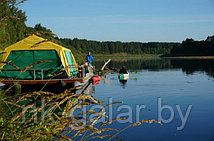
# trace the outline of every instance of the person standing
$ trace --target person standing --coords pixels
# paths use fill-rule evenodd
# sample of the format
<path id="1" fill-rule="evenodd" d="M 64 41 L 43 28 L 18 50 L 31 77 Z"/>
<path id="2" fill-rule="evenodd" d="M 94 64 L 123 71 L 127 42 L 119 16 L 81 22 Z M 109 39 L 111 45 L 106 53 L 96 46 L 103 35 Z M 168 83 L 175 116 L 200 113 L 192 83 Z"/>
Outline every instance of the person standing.
<path id="1" fill-rule="evenodd" d="M 88 55 L 86 56 L 86 60 L 89 64 L 93 64 L 92 63 L 93 58 L 90 52 L 88 52 Z"/>
<path id="2" fill-rule="evenodd" d="M 86 66 L 88 66 L 87 69 L 88 67 L 88 71 L 90 74 L 93 69 L 94 69 L 92 65 L 93 58 L 90 52 L 88 52 L 88 55 L 86 57 Z M 92 69 L 92 70 L 91 71 L 91 69 Z"/>

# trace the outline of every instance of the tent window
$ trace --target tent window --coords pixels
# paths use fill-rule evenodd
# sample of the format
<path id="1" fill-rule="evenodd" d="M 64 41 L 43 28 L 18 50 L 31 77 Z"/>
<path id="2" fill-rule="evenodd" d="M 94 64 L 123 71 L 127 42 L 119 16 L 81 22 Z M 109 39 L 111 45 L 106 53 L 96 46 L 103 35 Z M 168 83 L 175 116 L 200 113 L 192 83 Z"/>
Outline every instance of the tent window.
<path id="1" fill-rule="evenodd" d="M 67 51 L 64 50 L 64 51 L 68 65 L 69 65 L 69 70 L 72 77 L 77 75 L 77 70 L 73 59 L 71 55 L 71 52 Z"/>

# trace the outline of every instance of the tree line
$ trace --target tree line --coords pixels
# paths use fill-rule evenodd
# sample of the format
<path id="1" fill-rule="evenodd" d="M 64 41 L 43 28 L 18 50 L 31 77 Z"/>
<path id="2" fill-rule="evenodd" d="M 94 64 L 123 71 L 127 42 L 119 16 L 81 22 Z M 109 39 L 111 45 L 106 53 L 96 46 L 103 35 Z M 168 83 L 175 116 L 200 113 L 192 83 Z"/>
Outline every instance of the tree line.
<path id="1" fill-rule="evenodd" d="M 179 47 L 176 47 L 172 48 L 171 53 L 167 55 L 170 56 L 213 56 L 214 54 L 214 36 L 208 36 L 206 40 L 198 41 L 193 40 L 195 39 L 190 39 L 188 38 L 184 41 L 183 41 Z"/>
<path id="2" fill-rule="evenodd" d="M 69 48 L 74 52 L 79 53 L 77 54 L 85 53 L 89 51 L 93 53 L 100 54 L 115 54 L 119 53 L 128 54 L 170 54 L 170 52 L 172 48 L 181 45 L 178 43 L 171 43 L 151 42 L 147 43 L 133 42 L 119 42 L 121 41 L 114 42 L 110 41 L 104 42 L 94 41 L 90 41 L 83 39 L 76 39 L 78 38 L 73 39 L 69 39 L 63 38 L 65 39 L 59 38 L 61 39 L 58 39 L 62 44 L 63 45 Z"/>
<path id="3" fill-rule="evenodd" d="M 99 41 L 94 41 L 83 39 L 73 38 L 75 39 L 64 38 L 60 38 L 53 34 L 51 30 L 45 27 L 40 24 L 36 24 L 34 27 L 30 27 L 26 26 L 25 22 L 27 21 L 26 13 L 23 11 L 17 8 L 16 0 L 7 1 L 3 0 L 0 0 L 0 49 L 2 50 L 6 47 L 32 34 L 35 34 L 68 48 L 71 49 L 74 54 L 84 54 L 89 51 L 95 54 L 155 54 L 160 54 L 166 56 L 204 55 L 214 55 L 214 36 L 209 36 L 206 40 L 202 41 L 195 41 L 192 39 L 187 39 L 181 43 L 154 42 L 143 43 L 139 42 L 124 42 L 116 41 L 118 42 L 108 41 L 103 42 Z"/>
<path id="4" fill-rule="evenodd" d="M 24 38 L 27 33 L 27 29 L 28 29 L 25 23 L 27 20 L 27 18 L 24 12 L 16 7 L 16 1 L 10 1 L 0 0 L 0 48 L 2 49 Z"/>

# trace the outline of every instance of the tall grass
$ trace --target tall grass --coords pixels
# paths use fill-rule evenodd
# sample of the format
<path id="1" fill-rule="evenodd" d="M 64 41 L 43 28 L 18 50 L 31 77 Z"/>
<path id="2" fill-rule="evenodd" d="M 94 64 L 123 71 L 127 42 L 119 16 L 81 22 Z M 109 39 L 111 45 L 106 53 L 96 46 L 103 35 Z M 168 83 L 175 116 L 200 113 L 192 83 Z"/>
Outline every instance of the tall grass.
<path id="1" fill-rule="evenodd" d="M 37 92 L 27 93 L 21 94 L 16 97 L 13 96 L 1 97 L 0 104 L 5 113 L 0 115 L 0 140 L 24 140 L 22 139 L 34 140 L 82 140 L 80 141 L 98 138 L 110 138 L 107 140 L 111 140 L 113 138 L 121 140 L 117 135 L 128 128 L 139 125 L 144 122 L 150 123 L 154 123 L 162 124 L 153 120 L 143 120 L 130 125 L 120 131 L 116 129 L 112 128 L 106 128 L 106 125 L 110 124 L 114 121 L 120 120 L 124 120 L 126 118 L 115 119 L 107 121 L 103 123 L 98 126 L 97 122 L 101 117 L 109 118 L 103 111 L 104 109 L 113 104 L 117 104 L 122 102 L 116 102 L 109 104 L 105 106 L 97 112 L 88 110 L 74 115 L 74 110 L 82 106 L 94 104 L 102 104 L 103 102 L 99 100 L 88 95 L 82 94 L 77 95 L 73 93 L 67 90 L 60 94 L 53 94 L 55 93 L 41 91 Z M 109 134 L 108 130 L 109 131 L 114 131 L 113 135 Z M 97 115 L 92 118 L 87 118 L 92 115 Z M 88 115 L 85 118 L 84 115 Z"/>

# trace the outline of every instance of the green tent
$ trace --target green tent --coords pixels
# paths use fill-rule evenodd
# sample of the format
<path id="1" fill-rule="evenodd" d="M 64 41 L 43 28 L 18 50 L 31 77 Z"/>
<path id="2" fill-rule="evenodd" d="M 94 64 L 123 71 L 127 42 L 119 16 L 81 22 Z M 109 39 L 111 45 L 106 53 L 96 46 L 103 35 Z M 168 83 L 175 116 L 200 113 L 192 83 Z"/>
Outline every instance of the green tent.
<path id="1" fill-rule="evenodd" d="M 2 62 L 6 62 L 6 64 L 2 67 L 2 71 L 0 72 L 0 76 L 4 78 L 19 79 L 25 80 L 40 79 L 48 79 L 56 72 L 57 72 L 63 68 L 65 68 L 65 73 L 62 75 L 66 76 L 73 77 L 77 76 L 77 65 L 73 56 L 70 50 L 66 48 L 60 46 L 44 39 L 34 35 L 33 35 L 5 49 L 5 54 L 3 55 Z M 27 67 L 29 68 L 24 72 L 21 72 Z"/>

